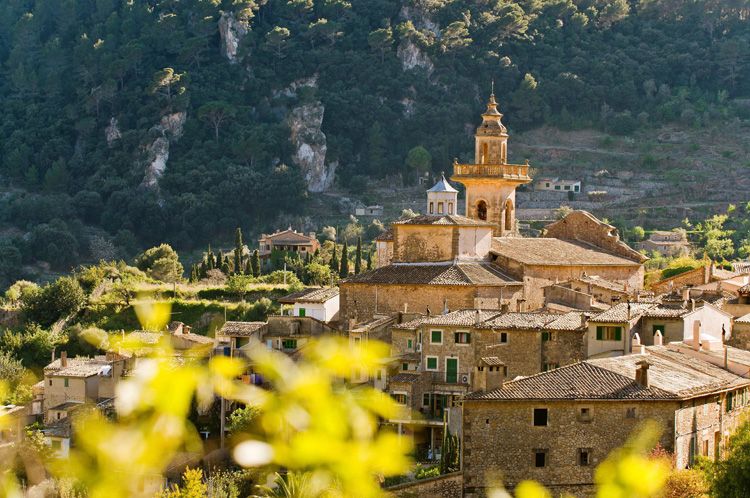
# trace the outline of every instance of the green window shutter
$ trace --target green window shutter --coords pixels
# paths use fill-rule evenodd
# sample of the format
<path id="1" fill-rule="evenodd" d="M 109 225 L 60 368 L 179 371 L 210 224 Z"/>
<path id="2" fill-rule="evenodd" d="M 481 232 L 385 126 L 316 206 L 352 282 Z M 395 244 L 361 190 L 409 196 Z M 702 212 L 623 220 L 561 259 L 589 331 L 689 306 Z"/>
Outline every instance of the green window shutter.
<path id="1" fill-rule="evenodd" d="M 603 327 L 601 326 L 597 326 L 596 329 L 596 339 L 599 340 L 603 340 Z"/>
<path id="2" fill-rule="evenodd" d="M 431 357 L 432 358 L 427 358 L 427 368 L 430 369 L 437 369 L 437 358 Z"/>
<path id="3" fill-rule="evenodd" d="M 620 341 L 622 337 L 622 328 L 620 327 L 616 327 L 615 330 L 615 340 Z"/>
<path id="4" fill-rule="evenodd" d="M 412 349 L 412 344 L 413 344 L 411 339 L 408 339 L 407 342 L 407 347 L 408 349 Z"/>
<path id="5" fill-rule="evenodd" d="M 434 343 L 441 343 L 442 341 L 442 332 L 440 331 L 432 331 L 431 334 L 431 342 Z"/>

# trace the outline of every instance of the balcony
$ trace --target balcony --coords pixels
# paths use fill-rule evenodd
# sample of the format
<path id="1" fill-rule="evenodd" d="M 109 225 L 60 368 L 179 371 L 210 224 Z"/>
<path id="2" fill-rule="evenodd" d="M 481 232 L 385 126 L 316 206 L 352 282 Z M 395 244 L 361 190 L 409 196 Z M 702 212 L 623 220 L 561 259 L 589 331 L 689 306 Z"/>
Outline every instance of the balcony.
<path id="1" fill-rule="evenodd" d="M 448 376 L 445 371 L 429 371 L 432 384 L 440 384 L 462 386 L 466 386 L 470 385 L 471 379 L 471 374 L 458 372 L 456 373 L 451 372 Z"/>
<path id="2" fill-rule="evenodd" d="M 523 183 L 530 182 L 531 178 L 528 175 L 529 165 L 501 164 L 453 164 L 453 178 L 458 179 L 457 177 L 484 177 L 501 178 L 511 180 L 516 180 Z"/>

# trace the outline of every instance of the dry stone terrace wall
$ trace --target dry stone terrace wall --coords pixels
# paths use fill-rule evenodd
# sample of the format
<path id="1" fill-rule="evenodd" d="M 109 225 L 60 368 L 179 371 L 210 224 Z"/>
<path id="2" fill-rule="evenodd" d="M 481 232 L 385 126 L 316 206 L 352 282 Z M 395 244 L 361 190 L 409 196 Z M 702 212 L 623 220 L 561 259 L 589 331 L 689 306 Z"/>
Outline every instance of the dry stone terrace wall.
<path id="1" fill-rule="evenodd" d="M 462 479 L 463 477 L 461 472 L 456 472 L 433 478 L 425 479 L 411 483 L 407 483 L 391 487 L 387 489 L 391 496 L 399 498 L 461 498 L 462 494 Z"/>

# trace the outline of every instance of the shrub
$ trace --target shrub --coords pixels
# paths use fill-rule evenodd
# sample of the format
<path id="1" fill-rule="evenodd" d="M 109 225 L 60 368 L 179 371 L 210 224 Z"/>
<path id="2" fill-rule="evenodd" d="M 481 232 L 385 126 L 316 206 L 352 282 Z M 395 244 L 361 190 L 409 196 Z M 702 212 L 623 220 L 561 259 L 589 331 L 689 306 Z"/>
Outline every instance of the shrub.
<path id="1" fill-rule="evenodd" d="M 418 480 L 435 477 L 437 477 L 440 475 L 440 471 L 439 466 L 435 466 L 425 467 L 418 466 L 415 472 L 415 478 Z"/>

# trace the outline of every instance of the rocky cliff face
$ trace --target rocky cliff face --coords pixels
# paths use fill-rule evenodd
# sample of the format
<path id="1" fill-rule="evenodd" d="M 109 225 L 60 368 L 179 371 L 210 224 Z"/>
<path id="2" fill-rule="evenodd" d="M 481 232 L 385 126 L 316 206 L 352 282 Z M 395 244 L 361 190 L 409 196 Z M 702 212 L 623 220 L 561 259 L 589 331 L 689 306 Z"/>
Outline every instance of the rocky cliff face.
<path id="1" fill-rule="evenodd" d="M 146 166 L 144 178 L 141 185 L 148 188 L 158 188 L 158 182 L 165 170 L 169 156 L 169 151 L 170 143 L 179 140 L 182 134 L 184 124 L 188 115 L 184 111 L 169 114 L 162 117 L 159 123 L 150 130 L 158 136 L 146 147 Z"/>
<path id="2" fill-rule="evenodd" d="M 111 117 L 110 122 L 105 131 L 105 138 L 109 147 L 112 147 L 115 141 L 122 137 L 121 133 L 119 129 L 119 125 L 118 121 L 115 117 Z"/>
<path id="3" fill-rule="evenodd" d="M 229 13 L 223 12 L 218 22 L 219 31 L 221 39 L 221 46 L 222 54 L 232 63 L 236 63 L 239 44 L 248 31 L 246 23 L 237 19 L 233 13 Z"/>
<path id="4" fill-rule="evenodd" d="M 404 70 L 411 70 L 415 68 L 422 68 L 426 70 L 428 74 L 432 73 L 434 69 L 433 63 L 429 56 L 422 51 L 418 46 L 408 39 L 404 39 L 399 44 L 397 50 L 397 55 L 401 62 Z"/>
<path id="5" fill-rule="evenodd" d="M 290 136 L 295 152 L 292 158 L 295 164 L 301 169 L 310 192 L 321 192 L 327 190 L 332 184 L 334 179 L 336 164 L 326 164 L 325 160 L 327 150 L 326 137 L 321 128 L 325 109 L 321 102 L 316 102 L 304 104 L 292 109 L 288 116 L 287 121 L 291 131 Z"/>

